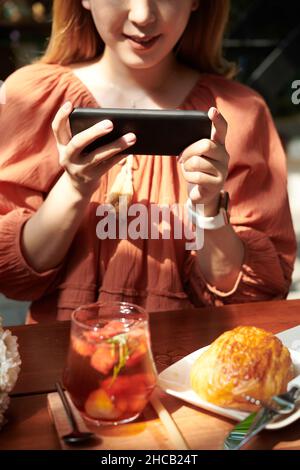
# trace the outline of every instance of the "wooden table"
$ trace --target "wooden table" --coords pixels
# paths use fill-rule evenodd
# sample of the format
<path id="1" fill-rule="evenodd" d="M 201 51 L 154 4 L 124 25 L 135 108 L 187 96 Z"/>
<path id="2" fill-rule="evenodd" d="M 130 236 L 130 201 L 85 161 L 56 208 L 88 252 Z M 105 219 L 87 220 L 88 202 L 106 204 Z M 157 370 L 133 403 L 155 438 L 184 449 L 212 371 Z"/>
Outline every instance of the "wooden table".
<path id="1" fill-rule="evenodd" d="M 68 346 L 70 323 L 66 322 L 55 322 L 50 324 L 10 327 L 14 334 L 18 336 L 22 361 L 21 374 L 12 395 L 11 404 L 7 414 L 8 422 L 0 434 L 0 449 L 59 449 L 59 443 L 47 410 L 47 393 L 54 391 L 54 382 L 60 380 Z M 224 331 L 239 325 L 251 325 L 264 328 L 274 333 L 296 326 L 300 324 L 300 300 L 287 301 L 265 302 L 222 307 L 151 313 L 150 322 L 153 352 L 158 372 L 195 350 L 210 343 Z M 167 395 L 162 399 L 166 407 L 176 418 L 178 424 L 186 425 L 181 418 L 182 414 L 190 416 L 189 425 L 191 430 L 186 437 L 192 449 L 221 449 L 224 438 L 233 425 L 232 421 L 199 409 Z M 300 420 L 289 427 L 278 431 L 264 431 L 247 449 L 300 449 Z M 193 427 L 193 421 L 198 424 Z"/>

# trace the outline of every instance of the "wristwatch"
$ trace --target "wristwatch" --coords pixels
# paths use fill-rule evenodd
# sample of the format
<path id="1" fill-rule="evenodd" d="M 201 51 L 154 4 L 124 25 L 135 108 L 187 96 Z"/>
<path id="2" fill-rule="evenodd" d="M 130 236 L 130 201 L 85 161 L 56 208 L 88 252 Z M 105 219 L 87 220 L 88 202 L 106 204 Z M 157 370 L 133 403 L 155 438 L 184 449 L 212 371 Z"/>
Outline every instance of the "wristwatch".
<path id="1" fill-rule="evenodd" d="M 202 211 L 199 211 L 199 208 L 197 209 L 196 205 L 188 198 L 186 205 L 187 205 L 187 209 L 192 221 L 198 228 L 208 230 L 215 230 L 227 225 L 230 223 L 230 216 L 228 211 L 229 201 L 229 195 L 227 191 L 220 191 L 219 207 L 219 211 L 217 215 L 212 217 L 205 217 Z"/>

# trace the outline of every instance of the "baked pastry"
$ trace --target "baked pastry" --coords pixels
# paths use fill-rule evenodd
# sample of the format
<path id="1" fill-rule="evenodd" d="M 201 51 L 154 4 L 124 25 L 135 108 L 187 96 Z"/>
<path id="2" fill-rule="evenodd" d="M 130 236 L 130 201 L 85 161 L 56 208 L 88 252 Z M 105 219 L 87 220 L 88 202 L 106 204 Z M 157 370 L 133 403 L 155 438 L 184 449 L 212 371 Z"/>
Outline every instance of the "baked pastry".
<path id="1" fill-rule="evenodd" d="M 248 402 L 244 397 L 248 395 L 257 399 L 268 401 L 272 396 L 286 391 L 288 383 L 293 376 L 293 367 L 289 351 L 274 334 L 255 327 L 241 326 L 224 333 L 216 339 L 202 355 L 193 364 L 190 375 L 192 389 L 203 399 L 217 405 L 248 411 L 257 410 L 257 406 Z"/>

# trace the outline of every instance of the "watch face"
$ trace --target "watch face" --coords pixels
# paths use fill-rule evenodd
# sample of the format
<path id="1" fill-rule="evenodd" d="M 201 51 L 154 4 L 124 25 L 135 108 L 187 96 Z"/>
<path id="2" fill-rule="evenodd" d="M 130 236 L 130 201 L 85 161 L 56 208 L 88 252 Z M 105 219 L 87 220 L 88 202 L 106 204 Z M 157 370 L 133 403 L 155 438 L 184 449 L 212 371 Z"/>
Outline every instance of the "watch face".
<path id="1" fill-rule="evenodd" d="M 226 212 L 227 210 L 228 212 L 229 202 L 229 193 L 226 191 L 221 191 L 220 196 L 220 208 L 224 208 Z"/>
<path id="2" fill-rule="evenodd" d="M 224 225 L 228 225 L 230 222 L 230 217 L 228 211 L 223 208 L 221 208 L 220 211 L 222 213 L 224 221 Z"/>

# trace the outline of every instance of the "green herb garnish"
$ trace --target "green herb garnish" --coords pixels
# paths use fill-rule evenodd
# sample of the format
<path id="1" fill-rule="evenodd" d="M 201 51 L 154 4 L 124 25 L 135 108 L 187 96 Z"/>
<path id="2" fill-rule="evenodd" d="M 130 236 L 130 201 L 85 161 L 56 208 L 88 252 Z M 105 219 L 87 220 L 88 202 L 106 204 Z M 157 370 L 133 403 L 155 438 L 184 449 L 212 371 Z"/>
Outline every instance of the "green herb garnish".
<path id="1" fill-rule="evenodd" d="M 115 352 L 118 347 L 119 356 L 119 360 L 118 364 L 115 365 L 113 371 L 113 378 L 112 383 L 114 382 L 121 370 L 125 367 L 127 359 L 128 359 L 129 355 L 129 350 L 127 340 L 127 335 L 123 333 L 115 336 L 107 340 L 108 344 L 113 344 L 115 348 Z"/>

